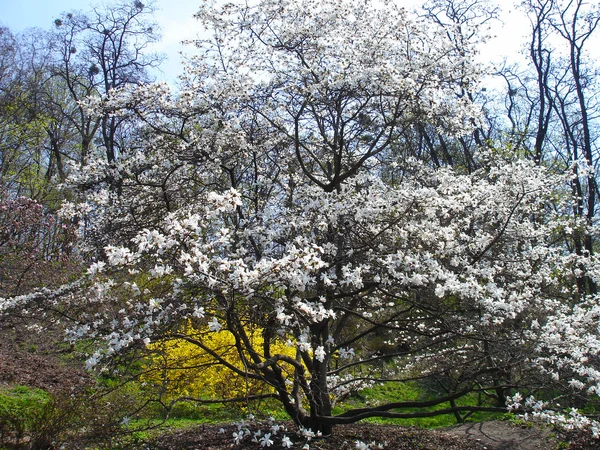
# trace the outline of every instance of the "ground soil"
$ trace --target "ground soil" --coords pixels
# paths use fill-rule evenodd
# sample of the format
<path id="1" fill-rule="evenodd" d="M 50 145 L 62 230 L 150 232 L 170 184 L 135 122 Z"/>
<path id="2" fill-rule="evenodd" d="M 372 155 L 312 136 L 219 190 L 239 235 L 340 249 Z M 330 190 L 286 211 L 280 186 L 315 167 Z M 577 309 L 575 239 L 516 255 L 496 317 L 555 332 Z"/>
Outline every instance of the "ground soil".
<path id="1" fill-rule="evenodd" d="M 72 392 L 82 388 L 89 383 L 89 377 L 81 368 L 74 364 L 71 365 L 59 362 L 55 354 L 48 354 L 44 351 L 39 351 L 33 344 L 16 342 L 7 330 L 1 330 L 0 335 L 0 386 L 22 385 L 46 390 L 53 393 L 66 392 Z"/>
<path id="2" fill-rule="evenodd" d="M 506 421 L 493 421 L 489 422 L 465 424 L 450 428 L 427 430 L 411 427 L 390 426 L 370 424 L 355 424 L 338 427 L 331 438 L 308 441 L 311 450 L 357 450 L 357 440 L 371 445 L 369 449 L 374 450 L 381 444 L 385 449 L 400 450 L 412 450 L 416 449 L 429 450 L 504 450 L 567 449 L 571 450 L 600 449 L 600 444 L 588 434 L 581 434 L 570 436 L 558 436 L 550 430 L 533 426 L 519 426 Z M 257 443 L 253 443 L 249 436 L 241 444 L 233 445 L 232 435 L 238 428 L 230 425 L 226 426 L 201 425 L 187 429 L 166 433 L 148 444 L 148 450 L 179 450 L 186 449 L 209 450 L 258 450 L 263 448 Z M 308 442 L 299 438 L 295 438 L 293 449 L 300 449 Z M 280 439 L 274 439 L 274 444 L 268 448 L 275 450 L 283 449 L 280 444 Z M 570 445 L 565 439 L 571 440 Z M 287 433 L 291 438 L 293 433 Z"/>
<path id="3" fill-rule="evenodd" d="M 39 388 L 54 393 L 78 391 L 89 383 L 89 376 L 79 367 L 75 364 L 70 365 L 59 361 L 57 355 L 45 348 L 40 343 L 22 342 L 14 338 L 14 333 L 9 330 L 0 330 L 0 386 L 25 385 L 34 388 Z M 43 337 L 39 337 L 38 341 L 43 341 Z"/>
<path id="4" fill-rule="evenodd" d="M 464 435 L 454 433 L 369 424 L 354 424 L 336 428 L 333 436 L 325 439 L 315 439 L 309 442 L 294 436 L 293 432 L 286 433 L 294 442 L 293 449 L 301 449 L 307 442 L 312 450 L 336 450 L 357 449 L 357 440 L 368 444 L 375 443 L 370 447 L 375 449 L 379 443 L 386 449 L 408 450 L 419 449 L 437 449 L 458 450 L 467 449 L 480 450 L 485 448 L 481 443 Z M 256 450 L 261 449 L 260 444 L 252 442 L 250 437 L 246 438 L 240 445 L 232 445 L 232 433 L 238 429 L 233 426 L 220 427 L 210 426 L 202 426 L 184 430 L 180 430 L 164 435 L 152 442 L 149 448 L 153 450 L 177 450 L 186 449 L 219 450 Z M 278 450 L 283 448 L 280 444 L 280 439 L 274 439 L 274 444 L 269 448 Z"/>
<path id="5" fill-rule="evenodd" d="M 525 450 L 548 449 L 555 447 L 557 443 L 557 439 L 550 429 L 526 425 L 520 426 L 507 421 L 490 421 L 479 423 L 468 423 L 457 426 L 448 430 L 449 433 L 473 439 L 482 444 L 488 449 L 501 450 L 507 450 L 518 449 Z"/>

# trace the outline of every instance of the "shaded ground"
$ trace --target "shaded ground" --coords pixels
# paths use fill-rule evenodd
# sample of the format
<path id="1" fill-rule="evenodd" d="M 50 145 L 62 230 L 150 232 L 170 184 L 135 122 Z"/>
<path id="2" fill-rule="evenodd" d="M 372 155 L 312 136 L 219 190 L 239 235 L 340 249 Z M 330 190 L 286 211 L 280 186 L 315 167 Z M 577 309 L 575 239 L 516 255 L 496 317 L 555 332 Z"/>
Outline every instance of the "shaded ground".
<path id="1" fill-rule="evenodd" d="M 0 334 L 0 385 L 24 385 L 37 388 L 45 389 L 52 393 L 63 391 L 67 392 L 81 388 L 89 383 L 89 376 L 79 368 L 59 363 L 57 358 L 50 355 L 29 351 L 22 348 L 10 338 L 10 334 L 3 330 Z"/>
<path id="2" fill-rule="evenodd" d="M 357 440 L 367 444 L 376 443 L 370 447 L 375 450 L 378 444 L 383 445 L 385 449 L 406 450 L 422 449 L 427 450 L 435 450 L 439 449 L 450 450 L 480 450 L 485 448 L 482 444 L 466 436 L 446 432 L 370 424 L 353 424 L 337 428 L 333 437 L 325 439 L 313 440 L 308 443 L 311 450 L 357 450 Z M 178 431 L 166 434 L 157 439 L 147 447 L 152 450 L 180 450 L 184 449 L 219 450 L 229 449 L 238 450 L 256 450 L 261 449 L 260 444 L 251 442 L 251 437 L 246 437 L 240 445 L 233 445 L 232 435 L 238 428 L 234 426 L 225 426 L 221 432 L 220 427 L 206 425 Z M 294 443 L 292 449 L 300 449 L 308 442 L 304 439 L 300 439 L 292 432 L 287 433 Z M 273 438 L 274 444 L 268 448 L 278 450 L 283 449 L 280 438 Z"/>
<path id="3" fill-rule="evenodd" d="M 468 437 L 479 442 L 489 449 L 498 450 L 511 450 L 515 449 L 526 450 L 549 449 L 554 447 L 557 443 L 549 429 L 527 426 L 519 426 L 503 421 L 491 421 L 479 423 L 468 423 L 460 425 L 448 430 L 449 433 L 464 437 Z"/>
<path id="4" fill-rule="evenodd" d="M 558 447 L 559 440 L 563 441 L 561 448 L 575 450 L 600 449 L 600 445 L 588 435 L 582 434 L 571 436 L 573 443 L 569 447 L 562 438 L 556 439 L 549 430 L 532 427 L 523 427 L 502 421 L 493 421 L 482 423 L 465 424 L 450 428 L 433 430 L 426 430 L 410 427 L 389 426 L 370 424 L 355 424 L 336 428 L 334 437 L 308 442 L 312 450 L 357 450 L 357 440 L 370 445 L 371 450 L 375 450 L 380 443 L 385 449 L 402 450 L 412 450 L 416 449 L 431 450 L 519 450 L 554 449 Z M 222 428 L 218 426 L 204 425 L 165 434 L 151 442 L 147 448 L 153 450 L 177 450 L 186 449 L 219 450 L 229 449 L 238 450 L 261 450 L 260 444 L 251 442 L 251 437 L 247 437 L 241 444 L 233 445 L 232 434 L 238 430 L 235 426 L 227 426 Z M 294 442 L 293 449 L 301 449 L 307 442 L 295 436 L 291 431 L 288 435 Z M 268 449 L 282 450 L 280 435 Z"/>

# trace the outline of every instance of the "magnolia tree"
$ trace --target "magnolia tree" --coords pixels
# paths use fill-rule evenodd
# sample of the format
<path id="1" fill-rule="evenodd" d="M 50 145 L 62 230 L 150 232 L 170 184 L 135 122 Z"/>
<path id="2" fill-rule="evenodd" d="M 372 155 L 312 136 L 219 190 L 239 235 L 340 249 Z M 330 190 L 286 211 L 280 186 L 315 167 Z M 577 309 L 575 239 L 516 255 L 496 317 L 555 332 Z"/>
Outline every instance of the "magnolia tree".
<path id="1" fill-rule="evenodd" d="M 465 175 L 458 169 L 431 169 L 404 154 L 405 138 L 413 126 L 426 124 L 451 137 L 469 132 L 478 117 L 466 94 L 476 88 L 477 70 L 471 63 L 474 50 L 449 41 L 447 32 L 425 18 L 414 19 L 391 2 L 265 0 L 255 5 L 206 6 L 197 14 L 211 38 L 196 42 L 201 55 L 189 62 L 179 94 L 173 96 L 165 85 L 156 84 L 115 92 L 88 105 L 96 111 L 135 115 L 140 123 L 140 140 L 121 161 L 109 165 L 100 157 L 84 171 L 71 177 L 72 184 L 88 187 L 86 203 L 66 206 L 63 212 L 85 218 L 88 243 L 104 248 L 88 272 L 93 281 L 82 297 L 94 308 L 81 312 L 69 338 L 99 342 L 87 366 L 106 368 L 121 355 L 146 353 L 156 342 L 183 340 L 238 376 L 266 383 L 297 425 L 328 435 L 334 426 L 370 417 L 418 417 L 453 412 L 459 417 L 476 410 L 506 410 L 505 399 L 513 388 L 542 386 L 549 374 L 579 389 L 595 389 L 600 379 L 592 361 L 597 357 L 597 298 L 576 298 L 575 280 L 583 272 L 597 279 L 595 260 L 569 251 L 568 236 L 575 232 L 592 232 L 568 217 L 572 205 L 564 180 L 531 163 L 499 160 L 492 154 L 480 155 L 481 169 Z M 426 380 L 441 394 L 436 400 L 380 404 L 333 414 L 334 402 L 353 390 L 381 381 Z M 478 406 L 457 406 L 456 399 L 476 390 L 493 399 Z M 227 331 L 232 337 L 227 349 L 215 348 L 212 333 Z M 436 411 L 406 413 L 402 408 L 438 405 Z M 28 300 L 25 296 L 3 303 L 13 308 Z M 231 349 L 238 354 L 239 364 L 231 361 Z"/>

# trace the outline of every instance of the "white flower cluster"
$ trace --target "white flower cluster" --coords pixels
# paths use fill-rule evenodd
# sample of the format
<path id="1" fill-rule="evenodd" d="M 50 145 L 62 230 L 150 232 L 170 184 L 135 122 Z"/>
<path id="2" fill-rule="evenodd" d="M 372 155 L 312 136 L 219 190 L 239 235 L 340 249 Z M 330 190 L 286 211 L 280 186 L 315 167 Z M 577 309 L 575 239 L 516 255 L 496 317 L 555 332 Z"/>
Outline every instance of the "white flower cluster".
<path id="1" fill-rule="evenodd" d="M 560 429 L 567 431 L 571 431 L 589 429 L 595 439 L 600 438 L 600 422 L 591 419 L 582 414 L 575 408 L 570 408 L 567 413 L 560 412 L 553 410 L 547 408 L 549 404 L 545 402 L 539 401 L 532 397 L 527 397 L 524 402 L 521 394 L 517 393 L 515 395 L 506 399 L 509 410 L 516 411 L 524 411 L 516 416 L 527 421 L 535 421 L 552 425 Z"/>
<path id="2" fill-rule="evenodd" d="M 356 439 L 355 444 L 357 450 L 368 450 L 381 449 L 385 448 L 385 444 L 380 444 L 373 441 L 369 443 L 368 444 L 362 441 Z"/>
<path id="3" fill-rule="evenodd" d="M 256 421 L 253 415 L 249 415 L 248 420 L 243 420 L 236 424 L 237 430 L 232 433 L 233 443 L 236 445 L 240 444 L 245 438 L 250 438 L 251 441 L 258 444 L 261 448 L 270 447 L 275 444 L 274 438 L 280 437 L 281 440 L 280 445 L 284 448 L 291 448 L 293 444 L 292 440 L 286 435 L 281 436 L 281 433 L 286 431 L 285 427 L 275 422 L 274 418 L 270 417 L 267 424 Z M 251 427 L 257 430 L 251 432 Z"/>

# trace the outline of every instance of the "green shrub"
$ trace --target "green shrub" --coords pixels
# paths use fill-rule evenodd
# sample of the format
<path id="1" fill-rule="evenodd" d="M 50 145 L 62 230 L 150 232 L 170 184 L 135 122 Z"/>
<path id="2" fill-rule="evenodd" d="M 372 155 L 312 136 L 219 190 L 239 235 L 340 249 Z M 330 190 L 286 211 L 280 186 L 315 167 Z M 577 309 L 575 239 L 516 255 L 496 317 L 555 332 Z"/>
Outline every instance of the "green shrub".
<path id="1" fill-rule="evenodd" d="M 127 399 L 115 392 L 107 395 L 97 395 L 90 389 L 78 393 L 68 394 L 57 393 L 53 395 L 44 390 L 22 386 L 15 386 L 8 388 L 0 389 L 0 448 L 28 448 L 32 450 L 44 450 L 61 447 L 68 448 L 79 448 L 81 444 L 93 442 L 96 446 L 108 443 L 122 432 L 122 415 L 132 408 Z"/>
<path id="2" fill-rule="evenodd" d="M 40 419 L 45 416 L 45 412 L 52 399 L 51 395 L 47 392 L 41 389 L 30 388 L 26 386 L 18 386 L 0 390 L 0 444 L 4 445 L 13 444 L 18 447 L 31 432 L 36 429 L 39 424 Z"/>

